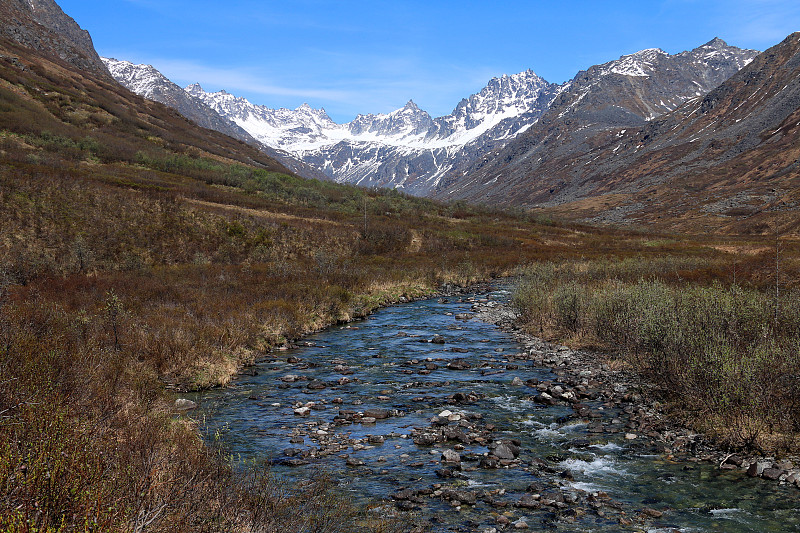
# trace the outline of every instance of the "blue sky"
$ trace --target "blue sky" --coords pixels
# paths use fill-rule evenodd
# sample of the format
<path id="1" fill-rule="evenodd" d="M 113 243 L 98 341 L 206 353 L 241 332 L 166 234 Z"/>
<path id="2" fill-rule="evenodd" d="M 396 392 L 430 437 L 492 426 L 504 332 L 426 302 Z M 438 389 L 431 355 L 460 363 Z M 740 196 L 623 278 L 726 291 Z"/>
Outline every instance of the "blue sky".
<path id="1" fill-rule="evenodd" d="M 316 108 L 323 107 L 336 122 L 350 121 L 357 113 L 384 113 L 402 107 L 410 98 L 434 116 L 447 115 L 461 99 L 480 90 L 491 77 L 532 69 L 550 82 L 564 82 L 581 70 L 645 48 L 657 47 L 674 54 L 719 37 L 736 46 L 764 50 L 800 28 L 800 0 L 533 1 L 369 0 L 264 0 L 56 0 L 82 27 L 89 30 L 100 55 L 153 65 L 181 86 L 199 81 L 207 91 L 223 89 L 269 107 L 295 108 L 305 102 Z"/>

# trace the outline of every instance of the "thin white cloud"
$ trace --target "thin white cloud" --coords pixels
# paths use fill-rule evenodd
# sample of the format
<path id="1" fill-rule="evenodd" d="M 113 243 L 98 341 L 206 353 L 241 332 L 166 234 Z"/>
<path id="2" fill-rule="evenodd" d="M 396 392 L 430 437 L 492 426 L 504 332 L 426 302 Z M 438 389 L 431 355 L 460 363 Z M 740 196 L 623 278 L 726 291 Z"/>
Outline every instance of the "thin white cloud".
<path id="1" fill-rule="evenodd" d="M 108 55 L 121 59 L 151 64 L 169 79 L 182 86 L 197 82 L 207 91 L 225 90 L 233 94 L 246 97 L 255 104 L 271 107 L 294 107 L 305 102 L 316 108 L 324 108 L 341 121 L 349 120 L 358 113 L 385 113 L 401 107 L 411 99 L 434 116 L 449 114 L 462 98 L 480 90 L 491 77 L 502 75 L 502 69 L 488 67 L 468 69 L 454 65 L 436 72 L 428 72 L 412 58 L 360 57 L 350 59 L 352 72 L 338 77 L 315 74 L 311 77 L 290 82 L 274 83 L 275 77 L 256 68 L 222 68 L 191 61 L 161 58 L 133 58 L 123 52 L 118 51 Z M 344 56 L 333 61 L 341 61 L 343 69 L 348 57 Z"/>
<path id="2" fill-rule="evenodd" d="M 321 88 L 286 87 L 272 84 L 267 82 L 261 77 L 245 70 L 218 68 L 187 61 L 165 59 L 159 60 L 152 60 L 153 65 L 172 81 L 181 84 L 187 84 L 197 82 L 207 88 L 216 89 L 224 89 L 231 93 L 244 92 L 270 96 L 285 96 L 324 100 L 329 101 L 346 101 L 352 99 L 354 95 L 345 91 Z"/>

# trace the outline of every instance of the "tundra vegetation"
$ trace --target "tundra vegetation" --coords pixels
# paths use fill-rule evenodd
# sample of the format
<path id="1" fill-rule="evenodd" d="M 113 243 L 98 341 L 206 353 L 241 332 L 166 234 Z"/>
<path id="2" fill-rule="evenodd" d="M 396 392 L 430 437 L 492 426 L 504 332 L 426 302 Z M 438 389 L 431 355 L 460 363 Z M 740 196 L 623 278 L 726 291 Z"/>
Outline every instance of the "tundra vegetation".
<path id="1" fill-rule="evenodd" d="M 679 417 L 733 449 L 764 453 L 796 451 L 799 427 L 800 385 L 796 378 L 800 371 L 800 290 L 797 286 L 798 268 L 797 246 L 788 242 L 780 245 L 778 256 L 769 246 L 742 256 L 669 256 L 615 260 L 588 260 L 537 263 L 524 268 L 513 300 L 530 332 L 576 345 L 604 350 L 615 363 L 625 365 L 652 381 Z"/>
<path id="2" fill-rule="evenodd" d="M 697 387 L 705 372 L 724 388 L 729 375 L 747 380 L 721 398 L 703 397 L 703 406 L 721 418 L 729 407 L 757 400 L 741 423 L 765 423 L 790 434 L 789 417 L 765 416 L 770 401 L 797 401 L 791 380 L 768 379 L 792 371 L 797 339 L 791 293 L 783 291 L 775 320 L 769 320 L 770 299 L 758 290 L 769 285 L 754 257 L 753 271 L 735 283 L 712 284 L 732 255 L 709 246 L 749 247 L 750 240 L 681 238 L 561 225 L 526 215 L 461 204 L 444 205 L 390 191 L 368 190 L 299 178 L 251 147 L 195 126 L 164 106 L 140 99 L 115 84 L 46 59 L 0 39 L 0 452 L 0 530 L 16 533 L 86 531 L 390 531 L 399 525 L 384 523 L 336 496 L 324 476 L 290 487 L 273 478 L 263 464 L 240 465 L 200 439 L 195 420 L 174 411 L 175 391 L 225 385 L 237 372 L 277 346 L 334 323 L 365 315 L 383 304 L 433 293 L 445 283 L 465 284 L 513 273 L 519 264 L 531 264 L 531 277 L 516 298 L 527 317 L 548 334 L 580 335 L 620 345 L 632 353 L 631 361 L 668 386 Z M 655 274 L 588 276 L 591 269 L 620 263 L 634 269 L 662 262 L 691 265 Z M 705 346 L 695 337 L 724 320 L 706 353 L 682 350 Z M 727 317 L 691 321 L 693 313 L 717 311 L 714 298 L 731 308 Z M 653 316 L 641 329 L 628 330 L 642 312 Z M 555 284 L 552 294 L 543 293 L 536 276 Z M 772 366 L 766 363 L 778 348 L 784 359 Z M 659 318 L 666 308 L 675 309 L 676 319 Z M 723 361 L 719 370 L 704 363 Z M 670 334 L 660 340 L 658 326 Z"/>

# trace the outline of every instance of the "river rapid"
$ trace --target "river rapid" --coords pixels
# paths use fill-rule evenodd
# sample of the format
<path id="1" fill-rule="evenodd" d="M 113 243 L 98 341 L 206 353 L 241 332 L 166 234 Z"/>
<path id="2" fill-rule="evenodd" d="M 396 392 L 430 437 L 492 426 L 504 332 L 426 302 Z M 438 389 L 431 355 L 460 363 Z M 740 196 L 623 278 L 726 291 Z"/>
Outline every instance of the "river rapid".
<path id="1" fill-rule="evenodd" d="M 572 368 L 571 350 L 510 334 L 476 316 L 476 311 L 498 309 L 510 294 L 506 284 L 483 291 L 405 303 L 383 309 L 364 320 L 332 328 L 304 339 L 302 346 L 274 353 L 224 388 L 194 395 L 207 439 L 220 440 L 237 457 L 272 463 L 274 472 L 291 480 L 306 478 L 324 470 L 341 483 L 341 490 L 379 515 L 406 514 L 425 531 L 482 531 L 521 529 L 560 531 L 726 531 L 800 531 L 800 492 L 796 487 L 748 477 L 744 472 L 698 461 L 693 455 L 690 433 L 665 443 L 662 435 L 648 430 L 650 413 L 639 405 L 640 391 L 629 383 L 615 383 L 600 369 Z"/>

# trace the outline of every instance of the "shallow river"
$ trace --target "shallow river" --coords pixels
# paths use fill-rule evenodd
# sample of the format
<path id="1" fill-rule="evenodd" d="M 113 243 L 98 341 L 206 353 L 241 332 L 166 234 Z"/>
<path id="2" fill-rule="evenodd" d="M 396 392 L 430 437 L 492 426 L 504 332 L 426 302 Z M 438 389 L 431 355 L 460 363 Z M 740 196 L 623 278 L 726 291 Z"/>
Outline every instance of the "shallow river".
<path id="1" fill-rule="evenodd" d="M 238 377 L 231 387 L 197 395 L 208 438 L 221 438 L 231 452 L 244 458 L 272 461 L 275 472 L 293 479 L 308 476 L 322 468 L 332 473 L 355 498 L 386 513 L 398 503 L 416 513 L 431 531 L 482 531 L 497 526 L 497 516 L 504 513 L 513 524 L 523 517 L 532 530 L 571 531 L 800 531 L 800 490 L 749 477 L 737 471 L 722 471 L 711 465 L 669 462 L 664 455 L 626 440 L 624 431 L 602 435 L 588 432 L 591 421 L 578 417 L 568 405 L 543 406 L 532 401 L 532 387 L 510 384 L 514 378 L 559 381 L 551 371 L 512 356 L 526 349 L 494 326 L 466 316 L 475 302 L 502 301 L 509 295 L 502 287 L 489 292 L 407 303 L 380 310 L 366 320 L 339 326 L 304 339 L 308 345 L 281 352 L 254 367 L 258 375 Z M 414 444 L 414 437 L 445 409 L 484 431 L 489 428 L 492 438 L 462 443 L 452 440 L 431 445 Z M 505 439 L 518 439 L 520 456 L 505 467 L 484 469 L 479 460 L 489 451 L 488 444 Z M 371 423 L 336 423 L 334 416 L 383 408 L 390 416 Z M 451 487 L 479 496 L 474 505 L 456 505 L 433 492 Z M 517 505 L 526 491 L 561 503 L 530 508 Z M 460 471 L 441 461 L 442 451 L 452 449 L 461 456 Z M 391 496 L 406 488 L 424 491 L 415 498 L 395 503 Z M 446 368 L 452 360 L 465 360 L 471 367 L 458 370 Z M 296 415 L 294 409 L 315 402 L 305 416 Z M 452 396 L 461 392 L 468 400 L 453 404 Z M 602 404 L 586 400 L 589 408 L 603 410 Z M 657 510 L 662 516 L 644 515 L 645 510 Z M 329 455 L 322 456 L 315 450 L 328 448 Z"/>

